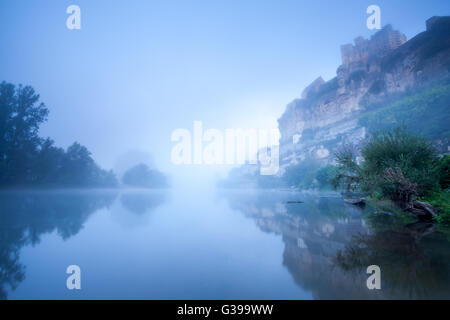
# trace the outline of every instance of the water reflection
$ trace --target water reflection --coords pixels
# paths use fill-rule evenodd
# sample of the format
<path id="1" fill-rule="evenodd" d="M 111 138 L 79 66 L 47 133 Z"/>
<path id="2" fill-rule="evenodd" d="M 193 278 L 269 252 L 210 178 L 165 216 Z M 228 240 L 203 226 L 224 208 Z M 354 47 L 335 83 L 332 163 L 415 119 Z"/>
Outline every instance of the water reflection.
<path id="1" fill-rule="evenodd" d="M 166 201 L 166 194 L 163 192 L 156 192 L 152 193 L 144 192 L 137 192 L 132 193 L 128 193 L 121 195 L 120 199 L 122 206 L 128 210 L 128 211 L 138 215 L 142 215 L 151 212 Z"/>
<path id="2" fill-rule="evenodd" d="M 249 192 L 244 196 L 240 193 L 231 193 L 222 195 L 227 198 L 232 208 L 238 210 L 255 221 L 262 231 L 281 234 L 284 243 L 283 262 L 297 284 L 302 288 L 311 291 L 315 299 L 371 299 L 450 298 L 450 256 L 449 243 L 446 236 L 436 231 L 432 225 L 409 224 L 403 219 L 392 217 L 385 214 L 376 214 L 370 207 L 362 208 L 346 204 L 338 197 L 276 192 Z M 382 272 L 382 290 L 368 290 L 366 286 L 366 267 L 373 264 L 380 265 Z M 290 203 L 300 200 L 304 203 Z"/>
<path id="3" fill-rule="evenodd" d="M 110 209 L 118 196 L 118 191 L 91 191 L 41 191 L 19 192 L 0 192 L 0 299 L 7 299 L 7 292 L 16 289 L 26 276 L 26 268 L 19 261 L 21 248 L 28 245 L 34 246 L 39 243 L 42 235 L 56 232 L 64 241 L 78 234 L 90 216 L 97 211 L 103 208 Z M 163 203 L 165 199 L 164 194 L 136 193 L 123 193 L 119 198 L 123 207 L 134 215 L 147 213 Z"/>
<path id="4" fill-rule="evenodd" d="M 39 273 L 33 274 L 33 266 L 41 267 L 58 263 L 49 258 L 53 252 L 77 251 L 78 257 L 92 274 L 91 291 L 83 290 L 83 298 L 112 297 L 154 298 L 269 297 L 299 298 L 334 299 L 421 298 L 450 298 L 450 254 L 448 236 L 437 231 L 432 225 L 415 223 L 383 214 L 375 214 L 370 207 L 361 208 L 346 204 L 338 197 L 332 194 L 319 196 L 287 192 L 228 191 L 220 194 L 221 201 L 199 192 L 170 192 L 175 198 L 164 208 L 160 207 L 169 199 L 163 191 L 122 191 L 116 192 L 95 191 L 39 192 L 0 192 L 0 298 L 39 297 L 44 293 L 53 298 L 74 297 L 62 291 L 58 277 L 50 272 L 45 277 L 49 288 L 53 282 L 53 291 L 39 291 Z M 382 290 L 367 290 L 365 269 L 372 264 L 380 265 L 382 272 Z M 56 251 L 52 251 L 58 238 L 43 238 L 43 234 L 57 234 L 62 240 L 73 239 L 77 234 L 77 241 L 68 241 Z M 42 240 L 41 245 L 33 249 L 34 254 L 20 258 L 20 252 L 24 247 L 37 245 Z M 111 287 L 109 279 L 119 276 L 122 282 Z M 263 232 L 278 235 L 274 237 L 266 236 Z M 10 293 L 22 283 L 21 288 Z M 29 265 L 28 272 L 23 264 Z"/>
<path id="5" fill-rule="evenodd" d="M 0 219 L 1 223 L 0 230 L 0 299 L 7 299 L 7 289 L 15 290 L 25 277 L 25 267 L 19 263 L 19 257 L 20 249 L 24 246 L 38 244 L 42 235 L 56 231 L 64 240 L 76 234 L 82 229 L 84 223 L 91 214 L 102 207 L 108 207 L 115 199 L 115 193 L 92 194 L 81 192 L 1 192 L 0 197 Z"/>
<path id="6" fill-rule="evenodd" d="M 368 235 L 356 234 L 345 248 L 337 253 L 335 261 L 340 268 L 352 274 L 375 262 L 381 268 L 385 285 L 382 289 L 388 297 L 407 299 L 446 299 L 450 298 L 450 251 L 448 247 L 448 242 L 444 235 L 437 232 L 432 224 L 420 222 L 404 225 L 392 224 L 393 218 L 383 215 L 378 216 L 372 216 L 370 225 L 373 232 Z M 372 220 L 383 220 L 383 223 Z"/>

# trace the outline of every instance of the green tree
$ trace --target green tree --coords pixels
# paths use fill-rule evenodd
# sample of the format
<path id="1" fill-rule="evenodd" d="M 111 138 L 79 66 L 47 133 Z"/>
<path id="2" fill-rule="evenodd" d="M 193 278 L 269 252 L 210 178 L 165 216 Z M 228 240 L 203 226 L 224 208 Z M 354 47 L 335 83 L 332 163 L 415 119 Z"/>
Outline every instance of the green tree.
<path id="1" fill-rule="evenodd" d="M 320 189 L 330 188 L 331 184 L 331 181 L 336 174 L 337 170 L 335 166 L 331 165 L 327 165 L 319 169 L 316 174 L 316 180 Z"/>
<path id="2" fill-rule="evenodd" d="M 361 169 L 357 162 L 358 149 L 355 145 L 351 144 L 345 144 L 339 147 L 334 155 L 336 164 L 335 169 L 329 180 L 332 185 L 335 189 L 342 189 L 347 192 L 350 191 L 354 191 L 359 188 L 363 178 L 362 176 Z"/>
<path id="3" fill-rule="evenodd" d="M 44 139 L 39 136 L 39 127 L 47 118 L 49 112 L 45 105 L 39 102 L 39 95 L 35 93 L 34 89 L 28 86 L 24 87 L 20 85 L 16 87 L 3 81 L 0 85 L 0 186 L 4 187 L 25 186 L 50 186 L 81 187 L 112 187 L 117 185 L 117 180 L 112 172 L 103 170 L 96 164 L 87 148 L 78 143 L 74 143 L 65 151 L 61 148 L 55 147 L 53 142 L 50 138 Z"/>
<path id="4" fill-rule="evenodd" d="M 313 159 L 308 158 L 295 165 L 287 167 L 285 172 L 283 176 L 283 179 L 288 186 L 298 187 L 302 189 L 306 189 L 314 187 L 314 182 L 317 170 L 320 168 L 320 163 Z"/>
<path id="5" fill-rule="evenodd" d="M 450 185 L 450 155 L 446 154 L 448 155 L 444 155 L 440 160 L 439 163 L 436 168 L 437 174 L 439 177 L 439 183 L 442 189 L 445 190 L 449 189 Z"/>
<path id="6" fill-rule="evenodd" d="M 416 184 L 416 194 L 422 196 L 432 191 L 439 189 L 438 178 L 435 168 L 438 163 L 439 159 L 437 150 L 429 140 L 409 131 L 404 127 L 398 127 L 393 130 L 385 132 L 376 132 L 371 136 L 361 150 L 361 154 L 364 160 L 362 164 L 363 188 L 369 190 L 376 190 L 385 196 L 396 199 L 407 184 Z"/>
<path id="7" fill-rule="evenodd" d="M 439 181 L 441 172 L 445 170 L 445 160 L 441 169 L 437 170 L 439 159 L 437 150 L 429 140 L 407 130 L 403 127 L 399 127 L 391 131 L 373 133 L 363 145 L 360 152 L 363 160 L 359 165 L 356 160 L 357 148 L 346 146 L 336 153 L 335 160 L 337 164 L 337 171 L 332 181 L 334 187 L 342 187 L 347 190 L 359 189 L 367 192 L 374 196 L 378 196 L 391 199 L 401 207 L 405 209 L 411 206 L 412 200 L 417 196 L 424 196 L 440 189 Z"/>
<path id="8" fill-rule="evenodd" d="M 0 184 L 28 183 L 31 170 L 32 160 L 39 151 L 42 140 L 38 135 L 40 124 L 47 120 L 48 110 L 44 104 L 39 102 L 39 95 L 35 93 L 34 89 L 29 86 L 24 87 L 20 85 L 16 88 L 14 85 L 4 82 L 0 83 Z"/>

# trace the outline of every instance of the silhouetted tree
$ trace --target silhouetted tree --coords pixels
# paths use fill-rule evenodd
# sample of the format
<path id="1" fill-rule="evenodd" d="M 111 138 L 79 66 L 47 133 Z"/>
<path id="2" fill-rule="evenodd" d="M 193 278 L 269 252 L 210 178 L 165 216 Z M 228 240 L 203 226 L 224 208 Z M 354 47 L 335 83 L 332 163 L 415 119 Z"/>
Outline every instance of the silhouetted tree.
<path id="1" fill-rule="evenodd" d="M 33 159 L 38 153 L 42 140 L 38 135 L 39 125 L 46 120 L 48 115 L 48 110 L 43 103 L 38 103 L 39 97 L 32 88 L 28 86 L 24 87 L 20 85 L 16 88 L 11 84 L 4 82 L 0 83 L 0 180 L 2 184 L 21 183 L 26 183 L 32 168 Z"/>
<path id="2" fill-rule="evenodd" d="M 4 187 L 23 186 L 33 186 L 96 187 L 112 187 L 117 185 L 117 180 L 112 171 L 105 171 L 98 167 L 87 148 L 75 142 L 66 150 L 54 146 L 54 142 L 50 138 L 44 139 L 38 136 L 39 127 L 47 118 L 49 112 L 44 103 L 39 103 L 39 95 L 29 86 L 24 87 L 20 85 L 16 87 L 3 81 L 0 85 L 0 186 Z"/>
<path id="3" fill-rule="evenodd" d="M 122 180 L 124 184 L 136 187 L 147 188 L 163 188 L 168 187 L 168 182 L 166 176 L 162 173 L 154 169 L 150 169 L 147 165 L 143 164 L 139 164 L 126 171 Z"/>

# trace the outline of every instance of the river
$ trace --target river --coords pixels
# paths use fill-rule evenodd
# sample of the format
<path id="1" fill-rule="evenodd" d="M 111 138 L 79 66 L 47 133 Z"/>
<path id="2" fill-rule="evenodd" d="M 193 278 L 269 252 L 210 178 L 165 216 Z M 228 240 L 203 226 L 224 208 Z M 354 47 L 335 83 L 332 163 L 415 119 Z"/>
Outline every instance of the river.
<path id="1" fill-rule="evenodd" d="M 450 298 L 450 236 L 436 227 L 381 213 L 369 206 L 359 207 L 347 204 L 335 193 L 305 193 L 290 191 L 237 190 L 210 190 L 174 190 L 161 191 L 112 190 L 1 191 L 0 196 L 0 299 L 7 299 L 407 299 Z M 66 268 L 75 264 L 81 269 L 81 290 L 68 290 Z M 368 290 L 366 283 L 369 276 L 366 272 L 369 265 L 379 265 L 381 272 L 381 290 Z"/>

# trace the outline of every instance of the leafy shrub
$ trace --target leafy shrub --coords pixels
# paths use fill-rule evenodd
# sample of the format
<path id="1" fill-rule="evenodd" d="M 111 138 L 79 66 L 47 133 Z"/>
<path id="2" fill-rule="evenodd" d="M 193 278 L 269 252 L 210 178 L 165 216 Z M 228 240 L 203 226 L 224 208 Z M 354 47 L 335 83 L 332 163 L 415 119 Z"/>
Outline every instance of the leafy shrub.
<path id="1" fill-rule="evenodd" d="M 288 186 L 293 186 L 298 187 L 301 189 L 307 189 L 313 187 L 315 176 L 316 171 L 320 168 L 320 164 L 316 161 L 312 159 L 305 159 L 305 160 L 295 165 L 289 166 L 286 170 L 283 176 L 283 180 L 285 181 Z"/>
<path id="2" fill-rule="evenodd" d="M 421 200 L 427 202 L 439 210 L 439 216 L 435 219 L 441 224 L 450 226 L 450 196 L 449 191 L 443 191 L 439 192 L 435 192 L 431 193 L 425 197 L 422 197 Z"/>
<path id="3" fill-rule="evenodd" d="M 329 180 L 332 185 L 335 189 L 343 189 L 346 191 L 354 191 L 360 187 L 362 180 L 361 169 L 357 162 L 358 149 L 355 145 L 351 144 L 347 144 L 341 146 L 335 153 L 335 160 L 337 164 L 334 169 Z"/>
<path id="4" fill-rule="evenodd" d="M 331 180 L 335 188 L 343 188 L 348 191 L 358 189 L 370 193 L 372 198 L 391 200 L 403 209 L 409 208 L 415 196 L 437 208 L 440 213 L 436 220 L 443 225 L 450 225 L 450 210 L 449 179 L 450 155 L 439 158 L 436 148 L 427 139 L 407 131 L 403 126 L 392 131 L 374 133 L 363 146 L 361 150 L 362 163 L 358 164 L 356 160 L 358 150 L 352 145 L 343 146 L 335 155 L 336 166 L 334 170 L 334 175 Z"/>
<path id="5" fill-rule="evenodd" d="M 410 132 L 404 127 L 399 127 L 391 131 L 374 133 L 368 140 L 361 150 L 361 154 L 364 160 L 361 167 L 361 180 L 363 184 L 363 189 L 370 191 L 377 190 L 383 195 L 396 201 L 402 192 L 400 185 L 393 182 L 393 180 L 386 175 L 386 170 L 395 169 L 396 173 L 400 173 L 403 177 L 398 174 L 398 178 L 416 185 L 416 193 L 421 197 L 429 192 L 439 190 L 438 178 L 435 167 L 439 161 L 437 150 L 427 139 Z"/>
<path id="6" fill-rule="evenodd" d="M 450 155 L 446 154 L 448 155 L 444 155 L 440 160 L 439 163 L 436 168 L 437 174 L 439 177 L 439 183 L 441 187 L 443 190 L 447 190 L 450 186 Z"/>
<path id="7" fill-rule="evenodd" d="M 319 189 L 324 189 L 331 186 L 331 181 L 336 174 L 337 169 L 335 166 L 331 165 L 327 165 L 327 166 L 321 168 L 316 172 L 315 177 L 316 181 L 317 181 Z"/>

